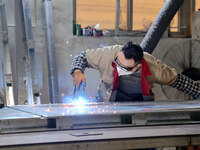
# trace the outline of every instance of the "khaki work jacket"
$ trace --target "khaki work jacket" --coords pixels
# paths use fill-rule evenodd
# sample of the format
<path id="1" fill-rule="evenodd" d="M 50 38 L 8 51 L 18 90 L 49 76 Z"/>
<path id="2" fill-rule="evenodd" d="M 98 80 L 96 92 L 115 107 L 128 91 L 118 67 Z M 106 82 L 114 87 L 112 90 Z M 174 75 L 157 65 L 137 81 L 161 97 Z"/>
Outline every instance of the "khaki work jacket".
<path id="1" fill-rule="evenodd" d="M 99 97 L 101 101 L 109 102 L 112 91 L 113 85 L 113 74 L 114 68 L 112 67 L 112 63 L 115 58 L 116 58 L 122 47 L 121 45 L 113 45 L 115 46 L 110 46 L 102 48 L 87 50 L 86 53 L 86 57 L 88 62 L 89 68 L 93 68 L 99 70 L 100 74 L 101 82 L 99 88 Z M 151 76 L 147 76 L 146 79 L 148 83 L 150 88 L 152 88 L 154 83 L 156 83 L 164 85 L 172 85 L 175 81 L 177 77 L 177 71 L 173 68 L 171 68 L 163 63 L 163 62 L 157 59 L 153 56 L 145 52 L 144 53 L 144 58 L 152 75 Z"/>

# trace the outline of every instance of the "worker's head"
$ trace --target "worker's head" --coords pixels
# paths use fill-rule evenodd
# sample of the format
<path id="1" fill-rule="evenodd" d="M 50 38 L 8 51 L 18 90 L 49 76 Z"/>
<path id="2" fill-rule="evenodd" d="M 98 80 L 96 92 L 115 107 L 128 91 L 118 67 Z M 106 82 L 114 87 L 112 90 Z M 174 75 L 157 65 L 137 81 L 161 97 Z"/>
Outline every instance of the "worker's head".
<path id="1" fill-rule="evenodd" d="M 121 50 L 118 55 L 118 56 L 115 60 L 115 61 L 119 67 L 125 71 L 134 72 L 140 68 L 141 66 L 141 62 L 143 58 L 143 51 L 141 47 L 137 44 L 131 43 L 133 42 L 128 42 L 124 47 L 123 46 Z"/>

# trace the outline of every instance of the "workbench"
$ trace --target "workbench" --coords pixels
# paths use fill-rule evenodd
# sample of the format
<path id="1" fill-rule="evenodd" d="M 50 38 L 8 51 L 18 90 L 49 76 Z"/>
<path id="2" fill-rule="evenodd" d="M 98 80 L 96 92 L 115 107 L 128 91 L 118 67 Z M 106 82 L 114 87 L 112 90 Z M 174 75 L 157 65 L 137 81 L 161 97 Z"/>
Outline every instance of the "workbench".
<path id="1" fill-rule="evenodd" d="M 166 147 L 200 145 L 200 101 L 196 100 L 192 100 L 188 101 L 156 102 L 132 103 L 94 103 L 82 105 L 64 104 L 57 104 L 35 105 L 30 106 L 24 105 L 8 106 L 0 109 L 1 130 L 0 139 L 0 149 L 4 150 L 28 150 L 37 149 L 44 150 L 81 149 L 102 150 L 132 149 Z"/>

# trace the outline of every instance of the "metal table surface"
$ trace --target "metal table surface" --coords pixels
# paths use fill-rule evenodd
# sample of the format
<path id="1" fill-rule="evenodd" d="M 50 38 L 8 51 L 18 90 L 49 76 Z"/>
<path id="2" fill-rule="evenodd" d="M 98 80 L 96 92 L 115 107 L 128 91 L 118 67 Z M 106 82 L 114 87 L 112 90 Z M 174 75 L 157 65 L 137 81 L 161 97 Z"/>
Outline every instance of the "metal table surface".
<path id="1" fill-rule="evenodd" d="M 21 119 L 36 118 L 40 118 L 40 116 L 38 115 L 34 115 L 36 114 L 29 113 L 19 110 L 11 109 L 8 107 L 4 107 L 0 109 L 0 120 L 6 120 L 17 119 Z"/>
<path id="2" fill-rule="evenodd" d="M 46 117 L 67 116 L 91 115 L 102 115 L 123 114 L 142 113 L 165 112 L 184 111 L 189 110 L 191 111 L 200 110 L 200 101 L 196 100 L 192 100 L 190 101 L 160 102 L 129 103 L 92 103 L 83 105 L 71 104 L 56 104 L 34 105 L 20 105 L 10 106 L 9 108 L 16 110 L 22 111 L 35 115 Z M 18 118 L 18 115 L 17 115 L 12 114 L 17 118 Z"/>

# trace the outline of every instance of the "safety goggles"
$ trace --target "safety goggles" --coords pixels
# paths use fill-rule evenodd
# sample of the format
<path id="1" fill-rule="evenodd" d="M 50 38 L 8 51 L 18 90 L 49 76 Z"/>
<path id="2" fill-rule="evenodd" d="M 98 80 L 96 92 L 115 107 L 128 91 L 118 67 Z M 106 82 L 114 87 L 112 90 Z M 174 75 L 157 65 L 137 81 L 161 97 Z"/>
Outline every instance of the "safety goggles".
<path id="1" fill-rule="evenodd" d="M 114 63 L 120 68 L 124 71 L 130 71 L 134 69 L 139 63 L 140 65 L 140 62 L 136 63 L 133 67 L 126 67 L 121 64 L 117 56 L 114 60 Z"/>

